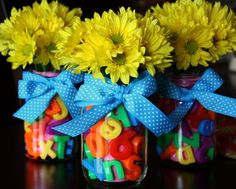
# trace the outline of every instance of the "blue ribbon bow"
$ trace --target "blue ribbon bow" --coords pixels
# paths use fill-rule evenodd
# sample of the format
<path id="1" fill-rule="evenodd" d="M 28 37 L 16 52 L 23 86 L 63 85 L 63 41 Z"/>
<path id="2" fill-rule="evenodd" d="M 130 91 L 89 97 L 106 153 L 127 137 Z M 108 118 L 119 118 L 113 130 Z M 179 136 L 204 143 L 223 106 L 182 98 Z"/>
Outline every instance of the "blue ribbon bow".
<path id="1" fill-rule="evenodd" d="M 116 84 L 112 84 L 111 80 L 106 78 L 105 82 L 98 79 L 94 79 L 91 75 L 87 74 L 85 75 L 84 84 L 80 88 L 76 96 L 75 100 L 78 106 L 84 106 L 94 105 L 92 108 L 79 116 L 68 122 L 59 126 L 52 128 L 55 130 L 62 133 L 69 135 L 73 137 L 78 135 L 86 131 L 115 108 L 122 103 L 123 103 L 127 111 L 132 115 L 144 125 L 157 136 L 161 134 L 165 133 L 171 130 L 174 126 L 166 116 L 155 106 L 149 101 L 145 98 L 153 94 L 156 90 L 156 82 L 155 78 L 151 76 L 148 72 L 144 72 L 136 79 L 127 86 L 120 86 Z"/>
<path id="2" fill-rule="evenodd" d="M 52 78 L 48 78 L 26 71 L 23 74 L 23 79 L 19 81 L 18 86 L 18 97 L 21 99 L 25 99 L 26 102 L 13 116 L 20 119 L 25 120 L 31 123 L 35 121 L 46 109 L 49 105 L 52 98 L 57 94 L 58 94 L 64 103 L 73 118 L 80 113 L 80 108 L 74 104 L 74 98 L 76 94 L 77 90 L 74 85 L 82 82 L 84 77 L 82 74 L 73 74 L 68 71 L 63 71 L 57 76 Z"/>
<path id="3" fill-rule="evenodd" d="M 158 75 L 157 79 L 157 83 L 159 91 L 158 92 L 165 98 L 177 100 L 182 102 L 178 107 L 169 114 L 169 119 L 176 125 L 182 120 L 190 109 L 196 99 L 203 107 L 209 110 L 218 113 L 234 117 L 236 117 L 236 99 L 231 98 L 216 94 L 212 93 L 216 90 L 223 84 L 223 80 L 221 78 L 213 69 L 210 68 L 205 71 L 200 79 L 193 85 L 192 89 L 188 89 L 176 86 L 174 83 L 169 80 L 163 75 Z"/>

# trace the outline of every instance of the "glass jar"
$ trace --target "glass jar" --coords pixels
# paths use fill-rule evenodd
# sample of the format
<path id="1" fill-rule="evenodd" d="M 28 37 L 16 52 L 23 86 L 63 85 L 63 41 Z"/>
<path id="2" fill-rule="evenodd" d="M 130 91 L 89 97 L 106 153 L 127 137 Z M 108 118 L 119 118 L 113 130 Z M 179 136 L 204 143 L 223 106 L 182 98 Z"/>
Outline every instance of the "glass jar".
<path id="1" fill-rule="evenodd" d="M 26 156 L 31 159 L 42 161 L 51 161 L 66 160 L 71 158 L 75 156 L 78 152 L 78 138 L 68 136 L 58 132 L 52 129 L 52 128 L 62 124 L 72 119 L 69 113 L 67 108 L 62 100 L 59 95 L 55 95 L 50 102 L 49 106 L 46 109 L 41 116 L 39 116 L 32 124 L 24 120 L 24 128 L 25 134 L 24 132 L 25 150 Z M 60 73 L 56 72 L 44 72 L 32 71 L 34 74 L 42 76 L 46 78 L 51 78 L 55 77 Z M 33 106 L 31 111 L 34 111 Z"/>
<path id="2" fill-rule="evenodd" d="M 82 167 L 83 173 L 88 183 L 94 187 L 102 188 L 111 187 L 123 187 L 128 188 L 139 184 L 145 177 L 147 170 L 147 129 L 142 125 L 131 115 L 126 111 L 123 104 L 121 104 L 111 112 L 101 119 L 86 132 L 82 134 Z M 87 107 L 88 110 L 91 107 Z"/>
<path id="3" fill-rule="evenodd" d="M 204 165 L 210 162 L 214 159 L 215 155 L 215 149 L 216 145 L 215 136 L 215 120 L 216 116 L 215 113 L 208 110 L 203 107 L 199 102 L 195 101 L 190 109 L 186 115 L 182 120 L 177 126 L 177 127 L 170 132 L 161 136 L 157 138 L 157 144 L 156 149 L 160 159 L 169 164 L 176 165 L 187 166 Z M 177 86 L 185 88 L 190 89 L 200 77 L 197 75 L 190 75 L 186 74 L 175 77 L 171 77 L 171 79 Z M 179 101 L 162 98 L 159 101 L 159 108 L 164 112 L 168 114 L 175 109 L 178 105 L 183 103 Z"/>
<path id="4" fill-rule="evenodd" d="M 236 159 L 236 118 L 231 117 L 224 115 L 219 115 L 217 116 L 216 129 L 216 141 L 217 155 L 218 155 L 230 158 L 232 159 Z"/>

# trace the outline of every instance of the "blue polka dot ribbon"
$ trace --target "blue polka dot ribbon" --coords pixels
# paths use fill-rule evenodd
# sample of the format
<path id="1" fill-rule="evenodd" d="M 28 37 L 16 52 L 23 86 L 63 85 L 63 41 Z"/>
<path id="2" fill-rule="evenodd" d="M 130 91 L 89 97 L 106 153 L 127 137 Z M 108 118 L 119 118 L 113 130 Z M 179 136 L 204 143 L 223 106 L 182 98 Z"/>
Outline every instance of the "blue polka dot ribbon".
<path id="1" fill-rule="evenodd" d="M 89 110 L 79 116 L 68 122 L 59 126 L 52 128 L 55 130 L 73 137 L 78 135 L 86 131 L 115 108 L 122 103 L 124 104 L 126 110 L 144 125 L 157 136 L 161 134 L 165 133 L 171 130 L 174 126 L 170 121 L 165 114 L 164 114 L 146 98 L 153 94 L 156 90 L 156 82 L 155 78 L 151 76 L 148 72 L 143 72 L 139 77 L 132 82 L 127 86 L 122 85 L 112 84 L 111 80 L 106 78 L 105 82 L 101 80 L 93 78 L 90 74 L 86 74 L 84 80 L 84 84 L 80 88 L 76 96 L 75 100 L 78 106 L 85 107 L 90 105 L 94 106 Z"/>
<path id="2" fill-rule="evenodd" d="M 19 80 L 18 87 L 18 97 L 21 99 L 25 99 L 26 102 L 13 116 L 20 119 L 25 120 L 31 123 L 35 121 L 46 109 L 49 105 L 52 98 L 57 94 L 58 94 L 64 103 L 71 115 L 73 117 L 79 114 L 81 109 L 74 104 L 74 98 L 78 89 L 75 88 L 75 84 L 81 83 L 84 77 L 83 74 L 73 74 L 68 71 L 63 71 L 55 77 L 49 78 L 35 74 L 31 72 L 26 71 L 23 72 L 23 76 L 22 80 Z"/>
<path id="3" fill-rule="evenodd" d="M 182 120 L 190 109 L 196 99 L 203 107 L 209 110 L 218 113 L 234 117 L 236 117 L 236 99 L 231 98 L 220 95 L 213 93 L 215 91 L 223 84 L 223 80 L 221 78 L 213 69 L 209 68 L 203 74 L 199 80 L 195 83 L 191 89 L 182 88 L 177 86 L 169 80 L 163 75 L 158 75 L 157 79 L 157 83 L 159 91 L 158 92 L 165 98 L 177 100 L 181 102 L 177 108 L 173 111 L 168 116 L 172 122 L 176 125 Z"/>

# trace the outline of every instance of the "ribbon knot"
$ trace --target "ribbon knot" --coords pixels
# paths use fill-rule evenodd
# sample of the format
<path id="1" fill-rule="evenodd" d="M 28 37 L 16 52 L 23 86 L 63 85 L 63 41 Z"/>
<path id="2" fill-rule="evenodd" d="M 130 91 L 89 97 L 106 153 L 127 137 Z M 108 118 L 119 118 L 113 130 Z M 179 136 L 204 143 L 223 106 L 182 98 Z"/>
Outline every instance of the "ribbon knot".
<path id="1" fill-rule="evenodd" d="M 193 101 L 195 98 L 194 93 L 195 95 L 194 91 L 183 88 L 181 88 L 181 94 L 182 92 L 181 97 L 181 99 L 180 97 L 181 101 L 190 102 L 188 101 Z"/>
<path id="2" fill-rule="evenodd" d="M 126 110 L 140 122 L 145 126 L 152 132 L 157 136 L 164 133 L 168 132 L 173 129 L 173 125 L 167 117 L 155 106 L 146 98 L 153 94 L 154 94 L 156 90 L 156 82 L 155 78 L 151 76 L 148 72 L 143 72 L 138 78 L 131 82 L 128 86 L 113 84 L 110 79 L 106 78 L 105 82 L 98 79 L 94 79 L 91 74 L 86 74 L 84 79 L 84 83 L 79 89 L 77 93 L 75 98 L 75 102 L 78 106 L 83 107 L 93 105 L 91 109 L 86 111 L 72 120 L 66 123 L 59 126 L 52 128 L 55 130 L 70 136 L 74 137 L 86 131 L 115 108 L 123 103 Z"/>
<path id="3" fill-rule="evenodd" d="M 236 99 L 231 98 L 220 95 L 213 93 L 216 90 L 223 84 L 223 80 L 221 78 L 213 69 L 210 68 L 205 71 L 200 79 L 195 83 L 191 89 L 186 89 L 178 86 L 169 80 L 163 75 L 158 75 L 157 80 L 158 89 L 160 94 L 165 98 L 176 100 L 182 102 L 175 110 L 168 115 L 171 121 L 176 125 L 182 120 L 190 109 L 196 99 L 203 107 L 209 110 L 218 113 L 234 117 L 236 117 Z"/>
<path id="4" fill-rule="evenodd" d="M 116 91 L 114 95 L 115 99 L 121 102 L 124 102 L 124 98 L 125 90 L 126 89 L 125 86 L 120 86 L 118 91 Z"/>
<path id="5" fill-rule="evenodd" d="M 74 85 L 83 82 L 83 75 L 73 74 L 68 71 L 63 71 L 55 77 L 49 78 L 35 74 L 31 72 L 25 71 L 23 74 L 23 79 L 19 81 L 18 86 L 18 97 L 25 100 L 25 103 L 13 116 L 23 120 L 25 120 L 31 123 L 35 121 L 46 109 L 49 105 L 52 98 L 57 94 L 59 95 L 62 100 L 65 104 L 72 117 L 78 115 L 80 111 L 79 107 L 75 106 L 73 101 L 76 94 L 77 90 Z"/>
<path id="6" fill-rule="evenodd" d="M 56 88 L 55 87 L 56 82 L 58 82 L 60 81 L 56 81 L 54 78 L 50 78 L 52 79 L 48 80 L 48 85 L 47 83 L 48 90 Z"/>

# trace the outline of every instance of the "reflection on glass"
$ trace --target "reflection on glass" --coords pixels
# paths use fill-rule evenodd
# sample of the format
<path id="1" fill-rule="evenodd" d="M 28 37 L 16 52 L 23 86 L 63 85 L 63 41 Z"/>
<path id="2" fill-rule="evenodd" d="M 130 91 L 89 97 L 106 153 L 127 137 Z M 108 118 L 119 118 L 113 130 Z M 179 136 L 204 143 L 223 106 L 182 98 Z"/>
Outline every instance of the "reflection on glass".
<path id="1" fill-rule="evenodd" d="M 26 177 L 25 185 L 26 189 L 45 189 L 50 188 L 54 189 L 63 188 L 70 188 L 70 186 L 76 184 L 74 183 L 74 179 L 77 175 L 79 177 L 75 172 L 75 165 L 71 162 L 70 161 L 53 164 L 49 164 L 41 163 L 30 160 L 29 159 L 26 163 Z"/>
<path id="2" fill-rule="evenodd" d="M 109 186 L 104 186 L 102 189 L 126 189 L 128 188 L 123 187 Z M 89 184 L 88 184 L 84 187 L 82 188 L 85 189 L 101 189 L 100 187 L 95 187 Z M 129 188 L 132 189 L 130 188 L 134 189 L 145 189 L 147 188 L 143 187 L 142 182 L 140 185 Z"/>
<path id="3" fill-rule="evenodd" d="M 160 188 L 171 189 L 175 188 L 176 189 L 190 189 L 188 188 L 195 189 L 204 189 L 215 188 L 215 184 L 214 179 L 215 176 L 213 171 L 210 166 L 205 169 L 197 169 L 189 170 L 181 169 L 177 169 L 165 167 L 158 167 L 157 170 L 157 178 L 161 179 L 159 180 L 161 184 Z"/>

